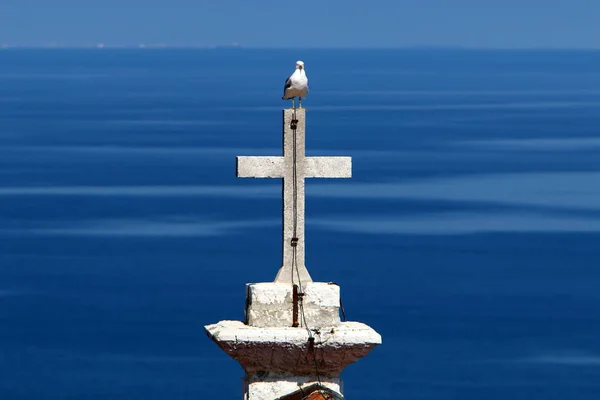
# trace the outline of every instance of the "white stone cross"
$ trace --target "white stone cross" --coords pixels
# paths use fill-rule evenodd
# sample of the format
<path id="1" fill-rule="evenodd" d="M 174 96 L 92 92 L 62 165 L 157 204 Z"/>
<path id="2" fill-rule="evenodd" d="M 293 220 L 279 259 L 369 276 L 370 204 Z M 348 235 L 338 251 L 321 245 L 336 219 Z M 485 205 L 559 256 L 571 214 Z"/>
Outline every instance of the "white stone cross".
<path id="1" fill-rule="evenodd" d="M 305 266 L 305 178 L 350 178 L 352 169 L 351 162 L 351 157 L 305 157 L 305 125 L 306 109 L 284 109 L 283 114 L 283 156 L 237 156 L 237 177 L 244 178 L 283 178 L 283 263 L 276 277 L 274 282 L 288 283 L 313 282 Z M 293 270 L 294 248 L 291 244 L 294 237 L 294 226 L 296 230 L 297 241 L 295 258 L 297 270 Z M 294 158 L 297 163 L 294 170 Z"/>

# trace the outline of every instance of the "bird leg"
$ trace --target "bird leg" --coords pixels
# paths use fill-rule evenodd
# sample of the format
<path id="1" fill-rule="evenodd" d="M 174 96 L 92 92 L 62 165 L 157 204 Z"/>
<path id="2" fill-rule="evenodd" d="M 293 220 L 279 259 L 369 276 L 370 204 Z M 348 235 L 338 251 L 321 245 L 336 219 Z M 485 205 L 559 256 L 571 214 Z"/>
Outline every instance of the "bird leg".
<path id="1" fill-rule="evenodd" d="M 296 108 L 295 105 L 295 98 L 292 98 L 292 108 L 295 109 Z"/>
<path id="2" fill-rule="evenodd" d="M 299 97 L 299 108 L 302 109 L 302 99 L 303 98 Z"/>

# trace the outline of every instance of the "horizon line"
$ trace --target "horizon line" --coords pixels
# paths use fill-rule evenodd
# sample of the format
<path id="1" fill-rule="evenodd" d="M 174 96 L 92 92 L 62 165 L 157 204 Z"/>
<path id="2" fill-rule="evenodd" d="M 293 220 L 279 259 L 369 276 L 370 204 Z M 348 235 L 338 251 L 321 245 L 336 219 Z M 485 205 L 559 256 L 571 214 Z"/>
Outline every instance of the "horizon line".
<path id="1" fill-rule="evenodd" d="M 45 50 L 74 50 L 78 49 L 95 50 L 99 51 L 104 50 L 174 50 L 229 50 L 233 51 L 254 50 L 467 50 L 474 51 L 478 50 L 519 51 L 600 51 L 600 47 L 565 47 L 543 46 L 520 47 L 514 46 L 491 46 L 487 47 L 479 46 L 449 45 L 409 45 L 387 46 L 317 46 L 295 47 L 271 46 L 245 46 L 237 44 L 199 45 L 157 44 L 107 44 L 103 43 L 93 44 L 64 44 L 66 45 L 52 44 L 45 45 L 37 44 L 11 44 L 5 43 L 0 45 L 0 50 L 14 50 L 18 49 Z"/>

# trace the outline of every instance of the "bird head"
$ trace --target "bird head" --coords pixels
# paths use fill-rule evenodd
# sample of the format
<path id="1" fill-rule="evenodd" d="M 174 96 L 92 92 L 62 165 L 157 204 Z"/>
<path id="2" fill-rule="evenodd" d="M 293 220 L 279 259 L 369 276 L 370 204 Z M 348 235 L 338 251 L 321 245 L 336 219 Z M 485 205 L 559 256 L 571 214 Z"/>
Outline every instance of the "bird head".
<path id="1" fill-rule="evenodd" d="M 304 65 L 303 61 L 297 61 L 296 64 L 296 69 L 300 69 L 300 70 L 304 69 Z"/>

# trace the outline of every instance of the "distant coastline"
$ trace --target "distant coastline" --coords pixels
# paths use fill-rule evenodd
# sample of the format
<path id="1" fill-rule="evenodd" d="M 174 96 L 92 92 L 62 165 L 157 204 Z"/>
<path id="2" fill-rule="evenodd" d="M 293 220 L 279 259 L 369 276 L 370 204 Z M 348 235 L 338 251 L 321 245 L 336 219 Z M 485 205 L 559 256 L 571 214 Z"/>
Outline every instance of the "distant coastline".
<path id="1" fill-rule="evenodd" d="M 0 43 L 0 51 L 5 50 L 17 49 L 62 50 L 173 50 L 286 50 L 294 51 L 301 50 L 342 50 L 353 51 L 357 50 L 366 51 L 372 50 L 375 51 L 391 51 L 395 50 L 400 51 L 494 51 L 551 52 L 557 51 L 564 52 L 591 52 L 600 51 L 600 48 L 584 47 L 574 47 L 570 48 L 560 47 L 473 47 L 454 45 L 413 45 L 393 47 L 297 47 L 290 48 L 276 47 L 245 46 L 235 42 L 228 44 L 202 45 L 176 44 L 166 44 L 162 43 L 150 44 L 143 43 L 137 44 L 111 44 L 105 43 L 85 44 L 63 44 L 59 43 L 39 44 L 20 44 Z"/>
<path id="2" fill-rule="evenodd" d="M 242 45 L 236 42 L 228 44 L 204 45 L 165 44 L 161 43 L 153 44 L 142 43 L 138 44 L 111 44 L 105 43 L 83 44 L 62 44 L 58 43 L 42 44 L 12 44 L 6 43 L 0 44 L 0 50 L 7 49 L 96 49 L 100 50 L 107 49 L 126 49 L 130 50 L 137 49 L 203 49 L 207 50 L 236 49 L 243 49 Z"/>

